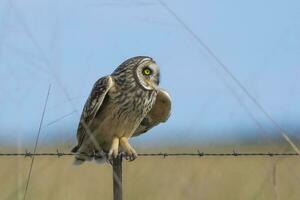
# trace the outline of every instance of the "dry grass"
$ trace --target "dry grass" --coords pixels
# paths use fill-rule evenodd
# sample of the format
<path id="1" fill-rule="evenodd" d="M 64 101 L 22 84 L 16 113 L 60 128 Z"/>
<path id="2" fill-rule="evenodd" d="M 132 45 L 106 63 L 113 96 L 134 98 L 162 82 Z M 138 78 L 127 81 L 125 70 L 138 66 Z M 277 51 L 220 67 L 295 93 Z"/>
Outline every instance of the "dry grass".
<path id="1" fill-rule="evenodd" d="M 124 162 L 124 200 L 179 200 L 192 199 L 218 200 L 222 199 L 235 200 L 252 200 L 281 199 L 298 200 L 300 196 L 299 184 L 300 182 L 300 159 L 296 157 L 275 158 L 239 157 L 224 158 L 220 157 L 211 158 L 207 157 L 203 158 L 194 157 L 168 158 L 150 158 L 140 158 L 132 163 Z M 79 199 L 92 200 L 100 199 L 104 200 L 108 200 L 112 199 L 112 178 L 110 165 L 100 165 L 93 163 L 87 163 L 79 167 L 72 165 L 73 158 L 69 157 L 57 158 L 37 157 L 34 166 L 27 199 L 34 200 L 54 199 L 59 200 L 75 200 Z M 1 181 L 0 186 L 1 190 L 0 195 L 1 200 L 9 199 L 13 200 L 22 199 L 23 195 L 30 162 L 30 158 L 16 158 L 0 157 L 1 162 L 0 171 Z"/>

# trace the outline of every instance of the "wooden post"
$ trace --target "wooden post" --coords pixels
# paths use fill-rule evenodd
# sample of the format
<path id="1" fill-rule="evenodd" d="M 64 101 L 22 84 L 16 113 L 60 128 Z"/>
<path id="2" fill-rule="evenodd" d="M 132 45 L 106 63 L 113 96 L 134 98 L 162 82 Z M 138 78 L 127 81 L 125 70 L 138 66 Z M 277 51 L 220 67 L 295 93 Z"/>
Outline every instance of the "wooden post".
<path id="1" fill-rule="evenodd" d="M 118 158 L 114 158 L 113 161 L 113 192 L 114 200 L 122 200 L 122 155 L 120 155 L 116 157 Z"/>

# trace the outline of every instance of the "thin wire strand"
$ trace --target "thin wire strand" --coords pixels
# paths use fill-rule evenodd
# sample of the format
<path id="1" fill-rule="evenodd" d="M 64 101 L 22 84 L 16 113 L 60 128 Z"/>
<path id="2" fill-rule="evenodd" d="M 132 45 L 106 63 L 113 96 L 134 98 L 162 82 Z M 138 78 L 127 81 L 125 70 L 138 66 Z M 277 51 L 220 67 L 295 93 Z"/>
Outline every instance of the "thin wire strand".
<path id="1" fill-rule="evenodd" d="M 176 19 L 179 24 L 181 24 L 184 29 L 202 46 L 214 59 L 223 69 L 229 76 L 242 90 L 262 112 L 273 124 L 280 132 L 280 133 L 283 137 L 290 145 L 294 150 L 296 152 L 300 155 L 300 151 L 299 149 L 292 141 L 288 136 L 284 130 L 272 117 L 263 107 L 250 93 L 246 87 L 239 81 L 229 69 L 208 46 L 181 18 L 177 15 L 175 11 L 171 9 L 168 5 L 161 0 L 157 0 L 163 8 L 164 8 Z"/>
<path id="2" fill-rule="evenodd" d="M 51 88 L 51 84 L 50 83 L 48 90 L 46 98 L 44 105 L 44 106 L 40 123 L 36 139 L 34 149 L 32 156 L 32 158 L 29 171 L 27 180 L 24 194 L 23 199 L 24 200 L 26 200 L 27 193 L 29 184 L 30 182 L 32 171 L 33 166 L 36 152 L 40 135 L 43 123 L 46 110 L 50 93 Z"/>
<path id="3" fill-rule="evenodd" d="M 47 126 L 47 127 L 52 125 L 63 120 L 68 117 L 74 114 L 75 113 L 77 112 L 75 111 L 73 111 L 69 113 L 60 117 L 60 118 L 55 119 L 57 120 L 52 121 L 45 125 Z"/>

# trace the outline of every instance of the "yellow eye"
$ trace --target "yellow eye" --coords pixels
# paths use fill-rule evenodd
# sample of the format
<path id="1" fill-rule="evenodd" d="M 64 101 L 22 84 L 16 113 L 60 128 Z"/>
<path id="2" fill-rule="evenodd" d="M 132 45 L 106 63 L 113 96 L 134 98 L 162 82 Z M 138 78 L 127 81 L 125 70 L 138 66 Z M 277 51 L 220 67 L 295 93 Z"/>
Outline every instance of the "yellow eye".
<path id="1" fill-rule="evenodd" d="M 143 72 L 144 72 L 145 75 L 150 75 L 151 74 L 151 70 L 149 68 L 145 68 Z"/>

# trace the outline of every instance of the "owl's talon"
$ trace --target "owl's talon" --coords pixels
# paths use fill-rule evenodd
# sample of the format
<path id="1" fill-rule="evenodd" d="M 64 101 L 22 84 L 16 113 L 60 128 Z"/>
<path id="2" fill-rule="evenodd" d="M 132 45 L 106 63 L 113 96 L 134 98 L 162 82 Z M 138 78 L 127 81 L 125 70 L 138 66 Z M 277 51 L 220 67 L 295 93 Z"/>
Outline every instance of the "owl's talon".
<path id="1" fill-rule="evenodd" d="M 133 156 L 130 156 L 129 162 L 130 161 L 131 162 L 135 160 L 137 158 Z"/>
<path id="2" fill-rule="evenodd" d="M 113 159 L 111 158 L 112 159 L 108 158 L 107 161 L 110 165 L 113 165 Z"/>
<path id="3" fill-rule="evenodd" d="M 135 160 L 137 157 L 138 156 L 136 152 L 131 146 L 128 142 L 128 138 L 124 137 L 120 138 L 120 144 L 123 149 L 124 149 L 125 153 L 125 159 L 131 161 Z"/>
<path id="4" fill-rule="evenodd" d="M 124 158 L 128 161 L 133 161 L 138 157 L 133 155 L 132 155 L 128 155 Z"/>
<path id="5" fill-rule="evenodd" d="M 133 153 L 132 156 L 132 157 L 131 161 L 135 161 L 133 160 L 137 159 L 138 156 L 137 153 Z"/>
<path id="6" fill-rule="evenodd" d="M 134 149 L 131 149 L 131 151 L 129 155 L 129 161 L 134 161 L 138 156 Z"/>
<path id="7" fill-rule="evenodd" d="M 118 137 L 114 137 L 112 141 L 111 147 L 108 154 L 108 158 L 109 160 L 114 158 L 118 158 L 117 157 L 119 153 L 119 139 Z"/>

